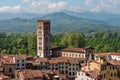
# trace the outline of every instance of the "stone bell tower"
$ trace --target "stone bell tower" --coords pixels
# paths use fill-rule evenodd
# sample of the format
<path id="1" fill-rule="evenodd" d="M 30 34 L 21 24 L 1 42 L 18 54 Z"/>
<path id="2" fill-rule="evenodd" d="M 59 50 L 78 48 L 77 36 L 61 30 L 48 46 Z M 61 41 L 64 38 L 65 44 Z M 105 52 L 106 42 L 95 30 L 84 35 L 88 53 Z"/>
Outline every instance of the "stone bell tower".
<path id="1" fill-rule="evenodd" d="M 37 23 L 37 56 L 41 57 L 42 58 L 49 58 L 50 56 L 50 20 L 38 20 Z"/>

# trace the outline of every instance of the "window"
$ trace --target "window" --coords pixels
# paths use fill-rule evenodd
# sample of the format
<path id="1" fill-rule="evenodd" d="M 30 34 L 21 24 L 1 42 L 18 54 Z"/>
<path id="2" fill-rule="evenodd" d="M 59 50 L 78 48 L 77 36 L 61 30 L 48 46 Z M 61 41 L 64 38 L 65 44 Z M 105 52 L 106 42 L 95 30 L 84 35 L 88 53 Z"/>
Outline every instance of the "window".
<path id="1" fill-rule="evenodd" d="M 19 62 L 19 60 L 16 61 Z"/>
<path id="2" fill-rule="evenodd" d="M 77 58 L 77 53 L 76 56 Z"/>
<path id="3" fill-rule="evenodd" d="M 71 75 L 71 72 L 69 72 L 69 75 Z"/>
<path id="4" fill-rule="evenodd" d="M 82 55 L 82 58 L 84 58 L 84 55 Z"/>
<path id="5" fill-rule="evenodd" d="M 39 40 L 42 40 L 42 37 L 39 37 Z"/>
<path id="6" fill-rule="evenodd" d="M 66 75 L 68 73 L 67 69 L 66 71 Z"/>
<path id="7" fill-rule="evenodd" d="M 48 49 L 48 47 L 46 47 L 46 52 Z"/>
<path id="8" fill-rule="evenodd" d="M 112 72 L 111 74 L 111 78 L 113 76 Z"/>
<path id="9" fill-rule="evenodd" d="M 64 74 L 64 71 L 62 71 L 62 74 Z"/>
<path id="10" fill-rule="evenodd" d="M 45 29 L 48 30 L 49 28 L 48 24 L 47 26 L 46 24 Z"/>
<path id="11" fill-rule="evenodd" d="M 42 34 L 42 31 L 37 32 L 40 34 Z"/>
<path id="12" fill-rule="evenodd" d="M 74 54 L 72 54 L 72 57 L 74 57 Z"/>
<path id="13" fill-rule="evenodd" d="M 47 36 L 45 40 L 46 40 L 47 43 L 48 41 L 48 37 Z"/>
<path id="14" fill-rule="evenodd" d="M 24 62 L 24 60 L 21 61 Z"/>
<path id="15" fill-rule="evenodd" d="M 39 50 L 42 50 L 42 47 L 39 47 Z"/>
<path id="16" fill-rule="evenodd" d="M 62 68 L 63 69 L 64 69 L 63 65 Z"/>
<path id="17" fill-rule="evenodd" d="M 42 29 L 42 26 L 38 26 L 38 29 Z"/>
<path id="18" fill-rule="evenodd" d="M 9 68 L 9 72 L 12 72 L 12 68 Z"/>
<path id="19" fill-rule="evenodd" d="M 42 42 L 39 42 L 39 45 L 42 45 Z"/>
<path id="20" fill-rule="evenodd" d="M 73 74 L 74 75 L 75 75 L 74 71 Z"/>
<path id="21" fill-rule="evenodd" d="M 114 76 L 117 76 L 116 72 L 115 74 L 114 72 Z"/>
<path id="22" fill-rule="evenodd" d="M 106 75 L 104 73 L 104 79 Z"/>
<path id="23" fill-rule="evenodd" d="M 115 69 L 113 65 L 112 68 L 113 66 L 113 71 Z"/>
<path id="24" fill-rule="evenodd" d="M 73 69 L 74 71 L 74 68 Z"/>
<path id="25" fill-rule="evenodd" d="M 16 65 L 19 66 L 19 64 Z"/>
<path id="26" fill-rule="evenodd" d="M 21 65 L 24 66 L 24 64 Z"/>

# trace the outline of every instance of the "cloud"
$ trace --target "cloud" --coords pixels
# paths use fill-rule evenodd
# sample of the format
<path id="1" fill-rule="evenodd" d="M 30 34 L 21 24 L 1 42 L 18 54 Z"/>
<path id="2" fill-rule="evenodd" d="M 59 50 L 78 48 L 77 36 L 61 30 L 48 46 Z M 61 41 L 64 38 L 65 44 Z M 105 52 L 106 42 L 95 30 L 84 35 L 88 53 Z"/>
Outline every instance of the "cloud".
<path id="1" fill-rule="evenodd" d="M 104 10 L 105 12 L 116 13 L 120 13 L 119 6 L 120 8 L 120 3 L 119 5 L 120 1 L 120 0 L 85 0 L 85 4 L 84 2 L 85 5 L 90 11 L 95 12 L 99 12 Z"/>
<path id="2" fill-rule="evenodd" d="M 63 10 L 67 10 L 76 12 L 80 12 L 83 10 L 78 6 L 72 6 L 70 5 L 71 3 L 64 1 L 52 2 L 52 0 L 32 0 L 31 3 L 31 5 L 25 9 L 27 13 L 28 12 L 29 12 L 41 14 L 46 14 L 54 12 L 59 12 Z"/>
<path id="3" fill-rule="evenodd" d="M 0 12 L 11 12 L 12 13 L 21 12 L 22 8 L 19 4 L 18 6 L 12 6 L 14 7 L 8 6 L 6 6 L 0 7 Z"/>
<path id="4" fill-rule="evenodd" d="M 31 0 L 22 0 L 23 3 L 27 3 L 31 2 Z"/>
<path id="5" fill-rule="evenodd" d="M 64 9 L 66 7 L 67 3 L 68 2 L 60 2 L 56 3 L 49 4 L 48 9 L 49 7 L 49 9 L 54 11 L 55 9 L 55 11 Z"/>
<path id="6" fill-rule="evenodd" d="M 85 10 L 83 10 L 78 6 L 73 6 L 75 7 L 71 6 L 70 6 L 67 10 L 75 12 L 83 12 Z"/>
<path id="7" fill-rule="evenodd" d="M 36 0 L 34 1 L 32 1 L 30 6 L 26 8 L 27 13 L 28 12 L 32 12 L 36 13 L 45 14 L 53 12 L 56 12 L 61 10 L 66 9 L 66 8 L 68 4 L 69 3 L 61 1 L 59 2 L 51 2 L 48 0 L 38 0 L 40 1 Z"/>
<path id="8" fill-rule="evenodd" d="M 85 5 L 89 5 L 93 3 L 93 0 L 86 0 L 85 3 Z"/>

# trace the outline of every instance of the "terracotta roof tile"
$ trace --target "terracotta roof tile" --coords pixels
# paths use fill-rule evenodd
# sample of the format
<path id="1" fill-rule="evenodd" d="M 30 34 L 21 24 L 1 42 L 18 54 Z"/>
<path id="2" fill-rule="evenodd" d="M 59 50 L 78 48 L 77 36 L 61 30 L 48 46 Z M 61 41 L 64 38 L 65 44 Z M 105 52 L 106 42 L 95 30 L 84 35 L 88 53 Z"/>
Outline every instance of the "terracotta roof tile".
<path id="1" fill-rule="evenodd" d="M 120 56 L 120 53 L 110 52 L 106 52 L 108 53 L 101 53 L 97 54 L 97 56 L 102 57 L 111 55 L 115 55 Z"/>
<path id="2" fill-rule="evenodd" d="M 120 66 L 120 61 L 114 60 L 108 60 L 107 62 L 113 65 L 117 65 Z"/>
<path id="3" fill-rule="evenodd" d="M 24 78 L 30 78 L 31 79 L 37 77 L 43 77 L 43 76 L 40 70 L 35 70 L 27 69 L 23 69 L 21 70 L 15 70 L 14 72 L 16 75 L 20 73 L 23 74 Z"/>
<path id="4" fill-rule="evenodd" d="M 79 64 L 77 59 L 69 59 L 69 63 L 72 64 Z"/>
<path id="5" fill-rule="evenodd" d="M 73 52 L 84 53 L 84 52 L 83 48 L 66 48 L 62 49 L 62 51 L 71 52 Z"/>
<path id="6" fill-rule="evenodd" d="M 58 62 L 61 63 L 61 62 L 66 63 L 68 62 L 68 59 L 65 57 L 60 57 L 59 59 L 58 57 Z"/>
<path id="7" fill-rule="evenodd" d="M 0 74 L 0 78 L 2 78 L 3 80 L 6 79 L 10 79 L 10 77 L 2 74 Z M 0 80 L 1 80 L 2 79 L 0 79 Z"/>
<path id="8" fill-rule="evenodd" d="M 39 60 L 41 62 L 48 62 L 48 59 L 46 58 L 40 58 L 36 59 Z"/>
<path id="9" fill-rule="evenodd" d="M 51 64 L 57 64 L 58 62 L 58 60 L 56 59 L 52 59 L 47 61 Z"/>

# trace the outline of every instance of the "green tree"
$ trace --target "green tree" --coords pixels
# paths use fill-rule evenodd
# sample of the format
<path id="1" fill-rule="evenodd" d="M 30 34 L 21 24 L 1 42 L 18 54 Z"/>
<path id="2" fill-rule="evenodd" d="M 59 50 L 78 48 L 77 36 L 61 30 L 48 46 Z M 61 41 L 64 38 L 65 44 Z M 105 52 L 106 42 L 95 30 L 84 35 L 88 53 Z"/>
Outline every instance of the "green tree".
<path id="1" fill-rule="evenodd" d="M 84 47 L 85 46 L 85 42 L 83 37 L 81 37 L 83 36 L 78 33 L 74 32 L 71 32 L 67 34 L 62 37 L 61 42 L 62 46 L 67 47 Z"/>
<path id="2" fill-rule="evenodd" d="M 6 54 L 7 52 L 8 51 L 4 49 L 0 52 L 3 54 Z"/>
<path id="3" fill-rule="evenodd" d="M 36 53 L 37 47 L 37 37 L 35 33 L 30 33 L 28 37 L 28 53 L 29 53 L 33 55 L 37 54 Z"/>

